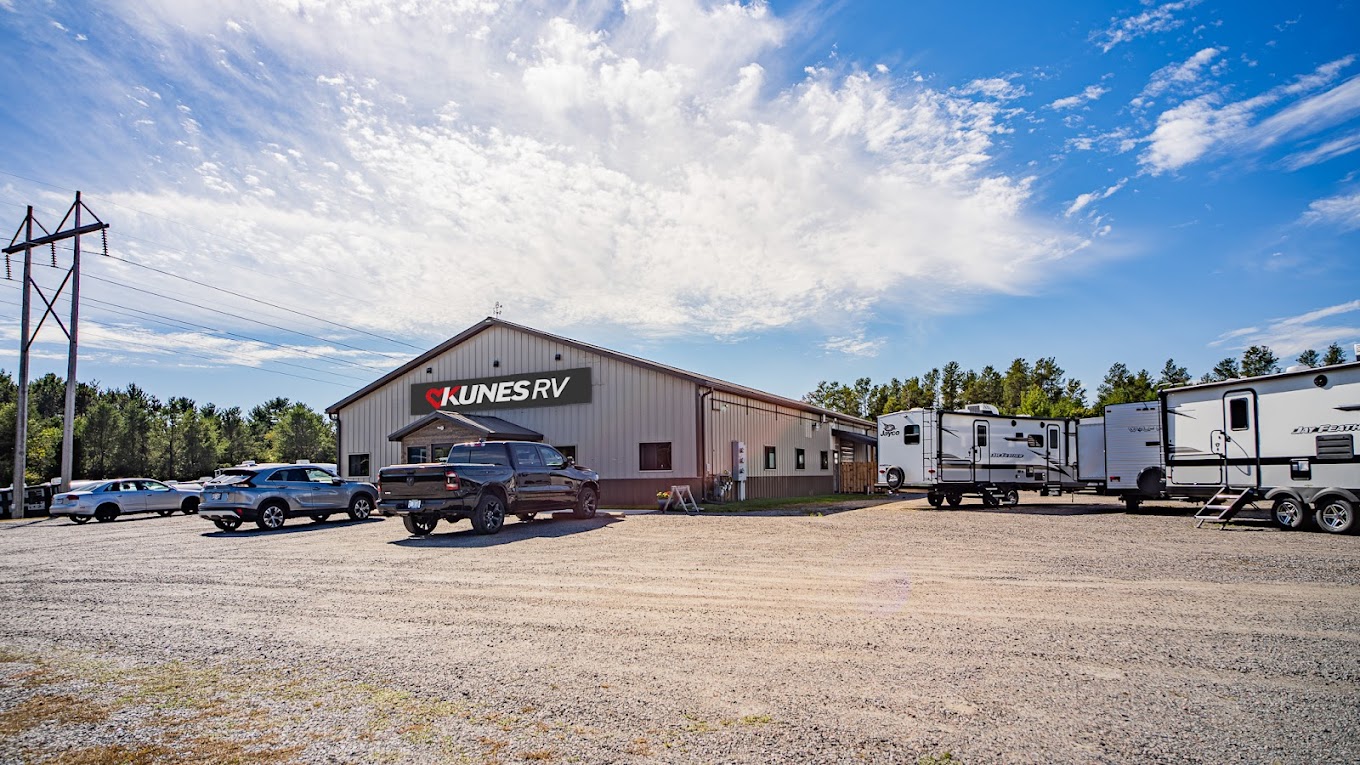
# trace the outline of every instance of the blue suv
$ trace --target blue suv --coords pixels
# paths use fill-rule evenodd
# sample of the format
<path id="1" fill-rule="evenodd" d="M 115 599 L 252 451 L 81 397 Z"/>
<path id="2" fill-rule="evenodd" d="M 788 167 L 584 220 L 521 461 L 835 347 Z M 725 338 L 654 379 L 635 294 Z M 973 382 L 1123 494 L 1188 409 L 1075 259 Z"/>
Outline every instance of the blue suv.
<path id="1" fill-rule="evenodd" d="M 311 463 L 293 464 L 248 464 L 226 469 L 204 485 L 199 506 L 199 516 L 212 521 L 222 531 L 233 531 L 246 521 L 253 521 L 263 530 L 279 529 L 289 517 L 308 517 L 315 522 L 324 522 L 334 513 L 345 512 L 354 520 L 365 520 L 373 511 L 378 491 L 371 483 L 341 479 L 327 468 Z"/>

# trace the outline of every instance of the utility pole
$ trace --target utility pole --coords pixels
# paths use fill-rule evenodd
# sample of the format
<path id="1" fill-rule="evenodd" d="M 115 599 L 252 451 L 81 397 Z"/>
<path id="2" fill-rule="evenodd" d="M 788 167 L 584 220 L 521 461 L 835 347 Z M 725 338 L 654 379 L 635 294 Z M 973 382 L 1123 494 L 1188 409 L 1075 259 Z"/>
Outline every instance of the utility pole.
<path id="1" fill-rule="evenodd" d="M 13 493 L 10 509 L 11 518 L 22 518 L 25 499 L 26 448 L 28 425 L 29 354 L 32 345 L 46 320 L 50 315 L 69 340 L 63 426 L 60 490 L 70 489 L 74 463 L 74 427 L 77 380 L 78 332 L 81 236 L 98 231 L 101 235 L 103 251 L 107 256 L 106 225 L 82 201 L 81 192 L 77 191 L 74 202 L 54 232 L 50 232 L 38 222 L 31 206 L 9 246 L 4 248 L 8 279 L 10 267 L 9 256 L 21 252 L 24 258 L 19 373 L 17 397 Z M 52 265 L 56 266 L 56 242 L 73 238 L 73 261 L 63 281 L 49 299 L 32 277 L 32 249 L 48 245 L 52 253 Z M 69 283 L 71 287 L 69 329 L 56 313 L 56 302 Z M 36 292 L 47 307 L 37 327 L 30 332 L 31 292 Z M 82 213 L 88 213 L 96 222 L 82 225 Z M 35 226 L 43 232 L 42 236 L 34 237 Z"/>

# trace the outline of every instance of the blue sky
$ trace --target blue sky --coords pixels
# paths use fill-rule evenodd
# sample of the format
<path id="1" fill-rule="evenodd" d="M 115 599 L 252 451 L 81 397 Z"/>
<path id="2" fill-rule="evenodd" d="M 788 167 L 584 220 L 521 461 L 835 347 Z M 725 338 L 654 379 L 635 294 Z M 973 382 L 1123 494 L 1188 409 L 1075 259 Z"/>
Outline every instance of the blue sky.
<path id="1" fill-rule="evenodd" d="M 0 221 L 12 232 L 31 203 L 48 226 L 60 219 L 77 187 L 110 227 L 110 259 L 87 260 L 80 378 L 115 387 L 134 382 L 156 394 L 246 406 L 280 394 L 321 408 L 502 306 L 508 320 L 795 397 L 826 379 L 909 377 L 954 359 L 971 369 L 1052 355 L 1092 393 L 1113 361 L 1156 372 L 1169 356 L 1198 374 L 1254 342 L 1271 345 L 1287 362 L 1302 349 L 1360 342 L 1360 41 L 1357 3 L 1097 2 L 1006 3 L 605 1 L 147 0 L 101 3 L 0 1 Z M 0 283 L 0 367 L 16 368 L 18 282 Z M 33 372 L 65 371 L 60 334 L 45 329 Z M 54 286 L 58 273 L 39 266 L 38 281 Z"/>

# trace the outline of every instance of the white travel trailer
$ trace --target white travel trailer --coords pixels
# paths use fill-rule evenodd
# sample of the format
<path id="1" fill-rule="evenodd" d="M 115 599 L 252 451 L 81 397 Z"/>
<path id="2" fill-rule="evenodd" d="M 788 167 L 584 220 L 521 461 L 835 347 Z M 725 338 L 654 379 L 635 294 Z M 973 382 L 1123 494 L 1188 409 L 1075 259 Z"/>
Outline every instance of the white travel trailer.
<path id="1" fill-rule="evenodd" d="M 921 408 L 885 414 L 878 419 L 879 481 L 891 488 L 926 488 L 929 502 L 934 507 L 946 502 L 958 507 L 964 495 L 978 495 L 986 506 L 1018 503 L 1018 491 L 1024 489 L 1052 493 L 1078 488 L 1075 453 L 1076 421 L 1065 419 L 1000 415 L 990 405 L 970 405 L 967 411 L 946 411 Z"/>
<path id="2" fill-rule="evenodd" d="M 1296 529 L 1314 522 L 1327 532 L 1344 533 L 1356 528 L 1357 501 L 1360 496 L 1360 461 L 1354 443 L 1360 431 L 1360 362 L 1162 390 L 1160 394 L 1167 492 L 1175 496 L 1212 497 L 1196 518 L 1226 522 L 1241 508 L 1259 499 L 1271 502 L 1273 521 L 1283 529 Z"/>
<path id="3" fill-rule="evenodd" d="M 1104 417 L 1089 417 L 1078 420 L 1078 444 L 1077 461 L 1078 467 L 1077 476 L 1079 481 L 1089 487 L 1093 487 L 1103 490 L 1106 483 Z"/>
<path id="4" fill-rule="evenodd" d="M 1107 405 L 1104 411 L 1105 492 L 1121 497 L 1130 511 L 1135 510 L 1143 500 L 1164 497 L 1165 465 L 1162 452 L 1161 419 L 1159 401 Z"/>

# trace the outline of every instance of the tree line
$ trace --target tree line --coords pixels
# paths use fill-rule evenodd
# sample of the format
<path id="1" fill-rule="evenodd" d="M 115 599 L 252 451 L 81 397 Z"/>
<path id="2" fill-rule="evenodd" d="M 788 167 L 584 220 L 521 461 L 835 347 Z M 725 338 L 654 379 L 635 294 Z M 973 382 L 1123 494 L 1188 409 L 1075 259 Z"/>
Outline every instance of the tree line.
<path id="1" fill-rule="evenodd" d="M 162 401 L 133 384 L 121 389 L 102 389 L 96 384 L 77 384 L 73 478 L 88 479 L 141 476 L 183 481 L 213 474 L 214 469 L 250 460 L 335 462 L 335 428 L 328 419 L 305 404 L 276 397 L 245 412 L 239 407 L 221 408 L 178 396 Z M 27 483 L 43 482 L 60 474 L 66 381 L 52 373 L 30 382 L 26 475 Z M 18 385 L 11 374 L 0 369 L 0 481 L 7 486 L 13 474 Z"/>
<path id="2" fill-rule="evenodd" d="M 1089 406 L 1081 380 L 1069 379 L 1054 357 L 1044 357 L 1032 363 L 1023 358 L 1015 358 L 1003 373 L 989 364 L 980 371 L 964 370 L 955 360 L 919 376 L 874 385 L 870 378 L 859 378 L 852 384 L 824 380 L 802 398 L 807 403 L 870 420 L 885 413 L 920 407 L 938 407 L 952 411 L 972 402 L 995 405 L 1002 414 L 1048 417 L 1079 417 L 1099 415 L 1106 405 L 1154 400 L 1159 389 L 1189 384 L 1195 380 L 1187 369 L 1169 358 L 1156 376 L 1144 369 L 1133 373 L 1127 365 L 1117 362 L 1111 366 Z M 1226 357 L 1198 379 L 1201 383 L 1281 372 L 1279 357 L 1267 346 L 1254 345 L 1244 351 L 1241 357 Z M 1323 353 L 1310 349 L 1298 354 L 1297 364 L 1311 368 L 1346 362 L 1346 354 L 1340 345 L 1333 342 Z"/>

